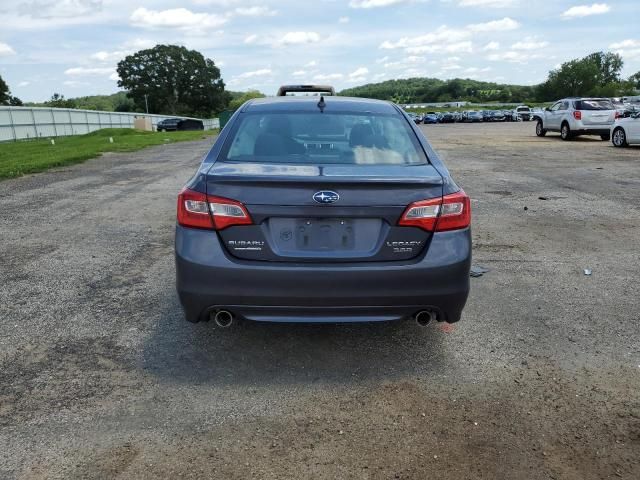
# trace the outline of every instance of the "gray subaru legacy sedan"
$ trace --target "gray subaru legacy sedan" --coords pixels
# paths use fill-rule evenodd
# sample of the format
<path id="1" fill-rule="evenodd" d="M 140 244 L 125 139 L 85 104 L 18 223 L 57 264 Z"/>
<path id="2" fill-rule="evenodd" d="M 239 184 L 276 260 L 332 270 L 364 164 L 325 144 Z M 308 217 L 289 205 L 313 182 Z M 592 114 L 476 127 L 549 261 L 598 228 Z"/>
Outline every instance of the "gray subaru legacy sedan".
<path id="1" fill-rule="evenodd" d="M 213 320 L 220 327 L 228 327 L 237 319 L 272 322 L 349 322 L 392 321 L 413 318 L 422 326 L 432 321 L 458 322 L 468 295 L 471 246 L 469 197 L 456 183 L 417 126 L 398 106 L 384 101 L 334 96 L 284 96 L 247 101 L 231 118 L 198 169 L 178 196 L 175 247 L 177 290 L 188 321 Z"/>

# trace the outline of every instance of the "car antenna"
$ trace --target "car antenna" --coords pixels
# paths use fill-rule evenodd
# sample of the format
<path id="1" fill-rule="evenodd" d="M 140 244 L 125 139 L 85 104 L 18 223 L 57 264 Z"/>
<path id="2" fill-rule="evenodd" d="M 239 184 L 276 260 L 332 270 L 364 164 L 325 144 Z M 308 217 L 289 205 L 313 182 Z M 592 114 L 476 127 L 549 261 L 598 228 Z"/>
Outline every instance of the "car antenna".
<path id="1" fill-rule="evenodd" d="M 326 106 L 325 99 L 324 101 L 324 96 L 321 96 L 321 97 L 318 103 L 317 104 L 318 108 L 319 108 L 321 113 L 323 113 L 323 111 Z"/>

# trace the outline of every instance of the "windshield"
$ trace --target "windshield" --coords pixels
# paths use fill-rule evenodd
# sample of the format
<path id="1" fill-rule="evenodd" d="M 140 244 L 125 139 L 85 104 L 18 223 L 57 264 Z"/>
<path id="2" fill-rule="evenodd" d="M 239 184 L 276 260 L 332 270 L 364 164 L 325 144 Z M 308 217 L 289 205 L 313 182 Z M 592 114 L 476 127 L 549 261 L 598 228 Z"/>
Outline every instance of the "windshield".
<path id="1" fill-rule="evenodd" d="M 258 112 L 243 114 L 233 127 L 220 157 L 227 161 L 266 163 L 353 164 L 373 165 L 392 164 L 414 165 L 427 163 L 427 158 L 416 137 L 405 118 L 396 114 L 353 113 L 341 112 L 332 113 L 306 112 Z"/>
<path id="2" fill-rule="evenodd" d="M 614 109 L 613 105 L 610 100 L 604 99 L 587 99 L 583 100 L 576 101 L 576 110 L 612 110 Z"/>

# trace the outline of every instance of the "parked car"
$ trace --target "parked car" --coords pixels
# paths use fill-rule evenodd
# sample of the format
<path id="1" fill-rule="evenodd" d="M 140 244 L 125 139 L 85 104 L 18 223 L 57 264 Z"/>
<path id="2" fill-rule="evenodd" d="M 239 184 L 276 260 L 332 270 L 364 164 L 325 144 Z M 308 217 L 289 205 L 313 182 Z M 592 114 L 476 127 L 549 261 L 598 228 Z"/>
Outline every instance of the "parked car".
<path id="1" fill-rule="evenodd" d="M 536 134 L 540 137 L 546 136 L 547 131 L 560 132 L 562 140 L 569 140 L 580 135 L 599 135 L 603 141 L 609 141 L 611 128 L 616 118 L 616 111 L 610 100 L 605 98 L 567 98 L 556 102 L 544 112 L 542 118 L 538 119 L 536 126 Z"/>
<path id="2" fill-rule="evenodd" d="M 158 132 L 167 131 L 174 131 L 178 130 L 178 125 L 181 120 L 180 118 L 167 118 L 169 119 L 164 119 L 158 122 L 156 128 Z"/>
<path id="3" fill-rule="evenodd" d="M 407 115 L 412 119 L 415 124 L 420 124 L 421 122 L 421 118 L 418 114 L 411 112 L 407 112 Z"/>
<path id="4" fill-rule="evenodd" d="M 619 147 L 625 147 L 631 144 L 640 144 L 640 112 L 637 112 L 626 118 L 618 118 L 611 128 L 611 140 L 614 146 Z"/>
<path id="5" fill-rule="evenodd" d="M 480 112 L 482 116 L 482 120 L 485 122 L 489 122 L 492 121 L 492 112 L 487 110 L 484 110 Z"/>
<path id="6" fill-rule="evenodd" d="M 531 116 L 531 111 L 530 107 L 526 106 L 522 105 L 524 106 L 520 106 L 516 107 L 515 111 L 518 115 L 523 121 L 527 121 L 531 120 L 532 114 Z"/>
<path id="7" fill-rule="evenodd" d="M 170 119 L 165 119 L 158 122 L 156 128 L 158 132 L 167 131 L 176 131 L 199 130 L 203 130 L 204 128 L 203 122 L 201 120 L 193 119 L 169 118 Z"/>
<path id="8" fill-rule="evenodd" d="M 522 121 L 521 120 L 519 116 L 515 111 L 511 110 L 505 110 L 504 109 L 503 114 L 505 117 L 505 121 L 512 122 Z"/>
<path id="9" fill-rule="evenodd" d="M 199 130 L 204 130 L 204 126 L 202 120 L 190 119 L 182 119 L 178 124 L 178 131 Z"/>
<path id="10" fill-rule="evenodd" d="M 498 122 L 502 122 L 506 121 L 506 117 L 502 111 L 492 111 L 491 114 L 491 121 Z"/>
<path id="11" fill-rule="evenodd" d="M 467 113 L 466 111 L 465 121 L 468 122 L 472 123 L 483 122 L 483 116 L 481 112 L 475 111 L 468 111 Z"/>
<path id="12" fill-rule="evenodd" d="M 178 195 L 175 251 L 177 292 L 188 321 L 212 320 L 220 327 L 228 327 L 237 319 L 271 322 L 330 322 L 397 321 L 413 317 L 421 326 L 431 321 L 458 322 L 468 295 L 471 254 L 470 202 L 419 129 L 408 120 L 399 107 L 388 102 L 359 98 L 290 96 L 249 100 L 235 113 L 193 176 Z"/>
<path id="13" fill-rule="evenodd" d="M 451 112 L 443 112 L 441 119 L 441 123 L 454 123 L 455 121 L 455 117 L 453 113 Z"/>
<path id="14" fill-rule="evenodd" d="M 422 118 L 422 123 L 425 124 L 437 124 L 439 120 L 438 115 L 434 112 L 429 112 L 431 113 L 426 113 Z"/>

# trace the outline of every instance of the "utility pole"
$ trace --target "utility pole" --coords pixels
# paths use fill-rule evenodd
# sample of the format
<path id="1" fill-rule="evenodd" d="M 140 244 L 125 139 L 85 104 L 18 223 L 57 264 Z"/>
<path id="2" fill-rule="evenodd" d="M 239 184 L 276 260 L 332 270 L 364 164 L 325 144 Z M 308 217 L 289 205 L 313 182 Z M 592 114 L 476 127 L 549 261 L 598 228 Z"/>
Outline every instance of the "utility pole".
<path id="1" fill-rule="evenodd" d="M 146 113 L 149 114 L 148 103 L 147 99 L 148 95 L 146 94 L 144 94 L 145 104 L 146 109 Z"/>

